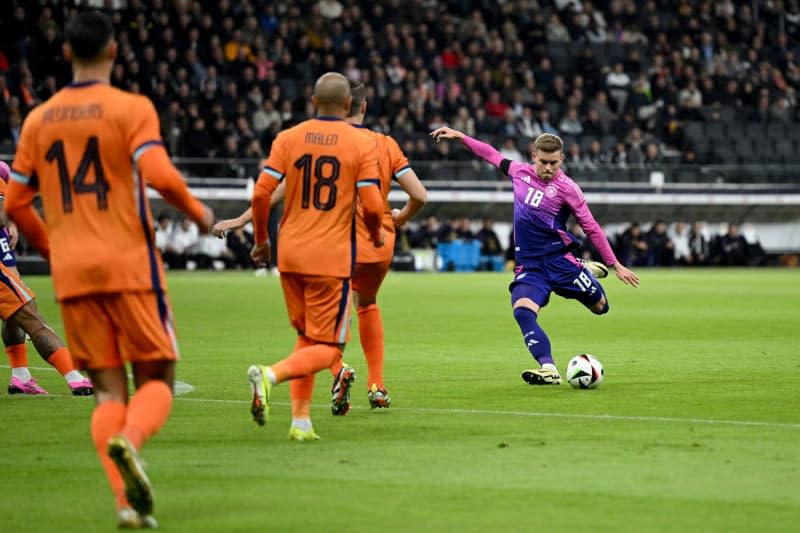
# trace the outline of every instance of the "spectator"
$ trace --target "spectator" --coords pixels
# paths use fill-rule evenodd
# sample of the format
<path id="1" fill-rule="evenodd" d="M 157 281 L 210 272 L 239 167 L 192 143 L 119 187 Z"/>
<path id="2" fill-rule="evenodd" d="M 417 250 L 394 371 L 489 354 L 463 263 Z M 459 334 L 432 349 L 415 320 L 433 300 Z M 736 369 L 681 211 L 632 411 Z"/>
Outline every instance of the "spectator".
<path id="1" fill-rule="evenodd" d="M 503 158 L 508 159 L 514 161 L 520 161 L 524 159 L 522 155 L 516 146 L 513 138 L 507 137 L 504 141 L 499 151 Z M 449 144 L 447 143 L 437 143 L 440 144 Z"/>
<path id="2" fill-rule="evenodd" d="M 189 262 L 194 252 L 195 247 L 198 242 L 198 230 L 196 225 L 188 218 L 182 217 L 177 225 L 174 226 L 166 247 L 166 254 L 162 257 L 168 264 L 170 268 L 188 268 L 196 266 Z"/>
<path id="3" fill-rule="evenodd" d="M 689 245 L 691 256 L 691 264 L 697 266 L 703 266 L 708 264 L 710 255 L 710 248 L 708 240 L 703 231 L 703 224 L 699 222 L 694 222 L 689 233 Z"/>
<path id="4" fill-rule="evenodd" d="M 561 132 L 565 135 L 579 136 L 583 132 L 583 128 L 581 122 L 578 117 L 577 109 L 570 107 L 560 122 L 558 127 Z"/>
<path id="5" fill-rule="evenodd" d="M 619 251 L 619 256 L 622 263 L 627 266 L 646 266 L 648 263 L 649 250 L 647 241 L 641 232 L 641 228 L 637 222 L 633 222 L 621 235 L 618 239 L 617 247 Z"/>
<path id="6" fill-rule="evenodd" d="M 412 247 L 417 248 L 430 248 L 435 249 L 439 241 L 438 239 L 439 233 L 439 223 L 437 217 L 431 215 L 426 218 L 424 223 L 411 235 Z"/>
<path id="7" fill-rule="evenodd" d="M 615 62 L 612 70 L 606 77 L 606 87 L 612 103 L 613 109 L 616 113 L 621 113 L 625 111 L 631 83 L 631 78 L 624 70 L 624 64 L 620 61 Z"/>
<path id="8" fill-rule="evenodd" d="M 672 266 L 674 262 L 675 258 L 674 244 L 667 233 L 667 227 L 664 221 L 658 220 L 652 226 L 646 237 L 648 249 L 648 266 Z"/>
<path id="9" fill-rule="evenodd" d="M 677 221 L 674 226 L 672 231 L 670 237 L 674 245 L 674 257 L 678 264 L 685 266 L 694 264 L 689 241 L 689 233 L 683 221 Z"/>
<path id="10" fill-rule="evenodd" d="M 503 249 L 498 236 L 493 227 L 493 222 L 491 218 L 485 217 L 481 228 L 476 235 L 481 244 L 480 254 L 481 256 L 481 270 L 501 270 L 503 262 Z"/>
<path id="11" fill-rule="evenodd" d="M 741 266 L 746 265 L 748 244 L 743 236 L 738 233 L 738 227 L 734 224 L 729 224 L 726 233 L 719 238 L 719 264 L 726 266 Z"/>

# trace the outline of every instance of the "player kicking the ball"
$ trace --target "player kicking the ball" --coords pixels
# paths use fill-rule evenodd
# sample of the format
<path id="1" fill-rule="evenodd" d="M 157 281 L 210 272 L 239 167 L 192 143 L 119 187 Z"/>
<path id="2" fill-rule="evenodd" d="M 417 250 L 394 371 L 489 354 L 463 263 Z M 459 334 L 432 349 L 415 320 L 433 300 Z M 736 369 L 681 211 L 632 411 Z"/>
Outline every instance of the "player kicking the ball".
<path id="1" fill-rule="evenodd" d="M 532 155 L 533 165 L 505 159 L 491 146 L 450 128 L 441 127 L 430 133 L 437 142 L 443 139 L 459 139 L 470 151 L 498 168 L 512 179 L 514 197 L 515 277 L 509 287 L 514 316 L 520 328 L 528 349 L 541 367 L 522 371 L 523 380 L 532 385 L 560 384 L 562 380 L 554 362 L 549 339 L 537 321 L 540 309 L 548 304 L 551 291 L 563 297 L 578 300 L 595 314 L 606 314 L 609 309 L 607 297 L 597 278 L 606 276 L 608 272 L 606 265 L 615 269 L 616 276 L 624 283 L 636 287 L 639 283 L 639 277 L 617 260 L 602 229 L 590 211 L 580 187 L 559 168 L 564 159 L 562 139 L 552 134 L 542 134 L 536 138 Z M 577 239 L 565 229 L 569 215 L 573 216 L 602 256 L 603 263 L 583 262 L 576 259 L 572 252 L 577 246 Z"/>

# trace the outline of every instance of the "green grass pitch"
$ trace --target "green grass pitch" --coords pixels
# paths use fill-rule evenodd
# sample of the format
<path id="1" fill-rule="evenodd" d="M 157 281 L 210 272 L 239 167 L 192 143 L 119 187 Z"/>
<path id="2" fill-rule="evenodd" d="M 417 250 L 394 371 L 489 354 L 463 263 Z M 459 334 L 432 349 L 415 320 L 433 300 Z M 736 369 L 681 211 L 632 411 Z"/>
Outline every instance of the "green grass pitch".
<path id="1" fill-rule="evenodd" d="M 386 378 L 394 403 L 387 411 L 370 411 L 366 399 L 366 369 L 355 328 L 344 358 L 362 375 L 354 390 L 354 408 L 346 418 L 332 418 L 328 405 L 330 374 L 318 375 L 313 418 L 322 441 L 300 444 L 286 440 L 290 419 L 287 384 L 275 388 L 273 416 L 264 428 L 251 421 L 246 369 L 253 362 L 273 362 L 287 355 L 293 343 L 277 278 L 257 278 L 248 273 L 171 274 L 169 280 L 182 354 L 177 378 L 194 389 L 177 397 L 170 421 L 142 450 L 156 493 L 156 514 L 164 531 L 198 532 L 207 531 L 798 531 L 800 511 L 800 272 L 785 270 L 641 270 L 642 286 L 634 291 L 614 279 L 605 280 L 612 312 L 598 318 L 574 302 L 554 297 L 540 317 L 561 369 L 573 354 L 591 352 L 606 365 L 606 381 L 595 391 L 527 386 L 518 376 L 531 362 L 509 308 L 508 274 L 389 274 L 380 299 L 386 329 Z M 92 399 L 70 397 L 56 372 L 39 369 L 33 373 L 52 395 L 46 398 L 17 398 L 0 391 L 0 531 L 111 531 L 115 528 L 114 504 L 88 435 Z M 49 323 L 61 332 L 61 322 L 48 278 L 28 278 Z M 31 367 L 46 367 L 31 348 Z"/>

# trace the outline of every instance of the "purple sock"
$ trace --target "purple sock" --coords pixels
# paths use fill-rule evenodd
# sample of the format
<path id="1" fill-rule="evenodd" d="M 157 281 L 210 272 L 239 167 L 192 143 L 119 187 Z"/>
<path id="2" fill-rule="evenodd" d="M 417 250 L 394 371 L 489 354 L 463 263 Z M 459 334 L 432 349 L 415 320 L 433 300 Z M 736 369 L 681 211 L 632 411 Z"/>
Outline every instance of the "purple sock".
<path id="1" fill-rule="evenodd" d="M 519 307 L 514 310 L 514 316 L 521 330 L 527 347 L 532 355 L 540 365 L 549 364 L 554 364 L 554 360 L 551 353 L 551 347 L 549 339 L 546 334 L 537 323 L 537 314 L 530 309 L 523 307 Z"/>

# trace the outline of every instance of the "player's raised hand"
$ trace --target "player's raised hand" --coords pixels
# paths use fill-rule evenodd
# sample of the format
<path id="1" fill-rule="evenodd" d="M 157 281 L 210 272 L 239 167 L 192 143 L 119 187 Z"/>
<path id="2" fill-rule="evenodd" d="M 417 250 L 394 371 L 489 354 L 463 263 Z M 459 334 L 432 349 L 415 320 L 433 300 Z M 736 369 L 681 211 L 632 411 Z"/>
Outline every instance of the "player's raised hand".
<path id="1" fill-rule="evenodd" d="M 638 277 L 634 272 L 622 265 L 617 262 L 614 266 L 617 278 L 621 280 L 624 284 L 630 285 L 634 287 L 638 287 L 640 281 Z"/>
<path id="2" fill-rule="evenodd" d="M 448 139 L 463 140 L 465 136 L 463 132 L 447 127 L 441 127 L 432 131 L 430 135 L 437 143 L 442 139 Z"/>
<path id="3" fill-rule="evenodd" d="M 251 257 L 258 268 L 259 267 L 266 266 L 269 262 L 271 258 L 271 248 L 270 241 L 268 240 L 261 244 L 255 244 L 251 251 Z"/>

